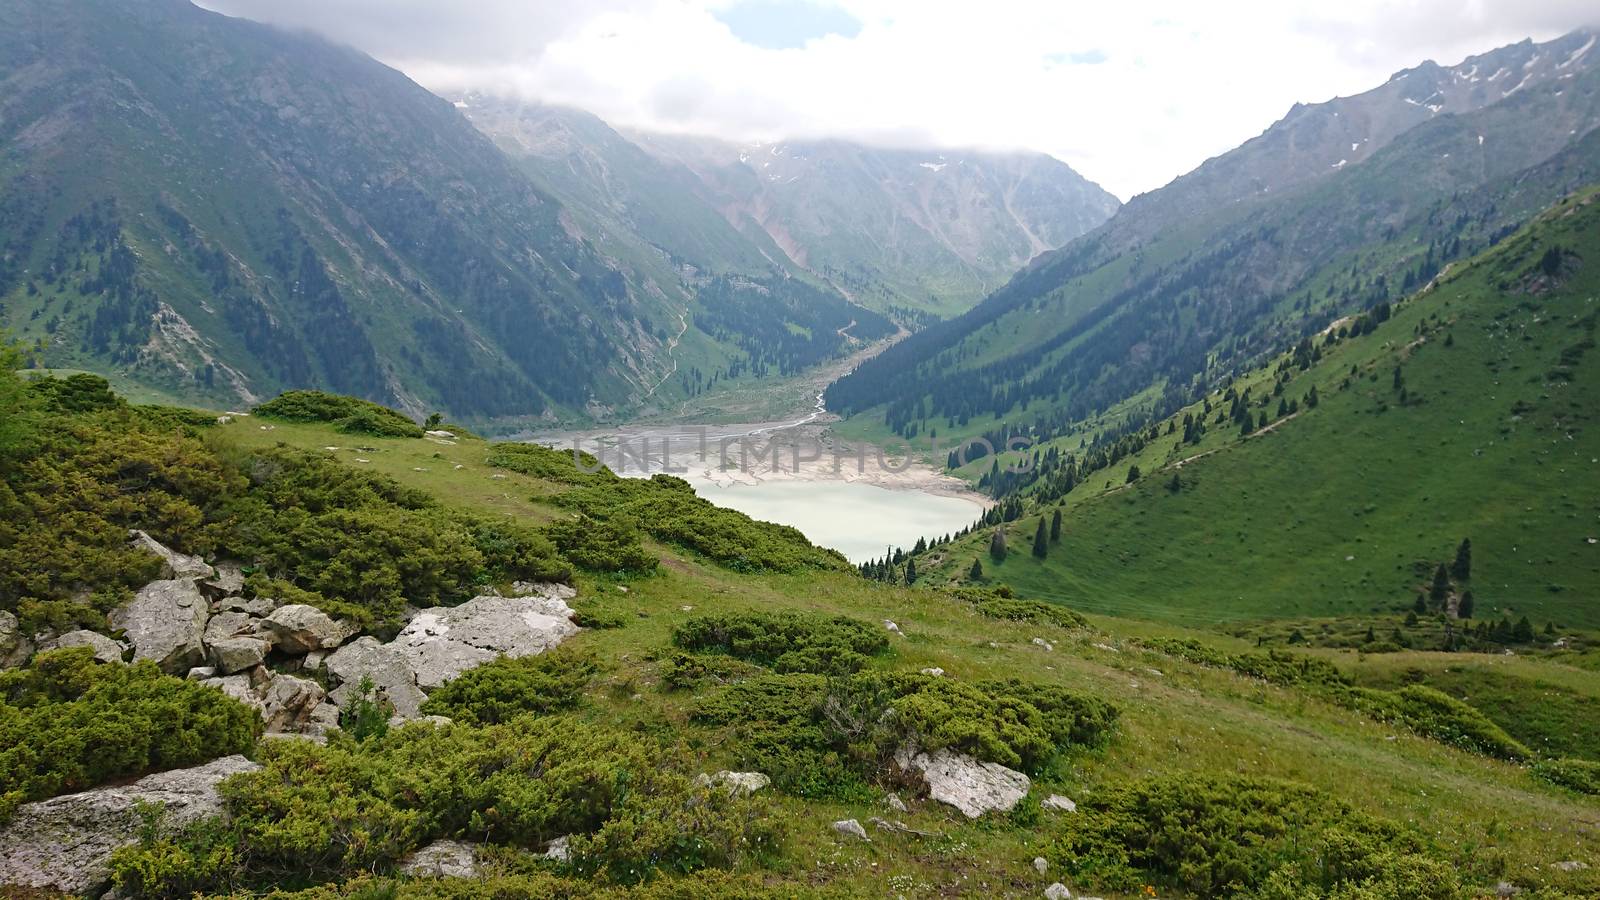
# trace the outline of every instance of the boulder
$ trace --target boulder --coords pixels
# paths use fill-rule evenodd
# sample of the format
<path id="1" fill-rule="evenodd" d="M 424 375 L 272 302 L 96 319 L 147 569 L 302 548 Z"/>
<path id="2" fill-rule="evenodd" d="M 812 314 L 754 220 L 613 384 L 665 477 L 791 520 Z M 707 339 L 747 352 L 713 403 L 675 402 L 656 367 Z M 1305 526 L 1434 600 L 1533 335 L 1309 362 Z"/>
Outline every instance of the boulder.
<path id="1" fill-rule="evenodd" d="M 336 648 L 360 630 L 355 625 L 334 619 L 315 607 L 303 604 L 291 604 L 274 609 L 263 621 L 263 627 L 280 650 L 292 654 L 301 654 L 315 650 Z"/>
<path id="2" fill-rule="evenodd" d="M 436 607 L 418 611 L 390 645 L 408 661 L 422 689 L 432 689 L 502 654 L 511 657 L 533 656 L 554 647 L 580 630 L 571 620 L 573 612 L 564 599 L 541 596 L 507 598 L 485 594 L 455 607 Z"/>
<path id="3" fill-rule="evenodd" d="M 1062 795 L 1057 794 L 1053 794 L 1041 803 L 1042 808 L 1049 810 L 1061 812 L 1075 812 L 1077 808 L 1076 803 L 1071 799 Z"/>
<path id="4" fill-rule="evenodd" d="M 1585 870 L 1589 868 L 1588 864 L 1579 860 L 1568 860 L 1557 862 L 1552 864 L 1552 868 L 1564 872 L 1573 872 Z"/>
<path id="5" fill-rule="evenodd" d="M 941 677 L 945 675 L 945 670 L 940 667 L 928 667 L 920 670 L 921 675 L 936 677 Z"/>
<path id="6" fill-rule="evenodd" d="M 564 863 L 570 861 L 571 856 L 570 845 L 570 836 L 559 836 L 550 841 L 543 856 L 547 859 Z"/>
<path id="7" fill-rule="evenodd" d="M 1048 861 L 1042 857 L 1035 857 L 1031 863 L 1038 874 L 1042 875 L 1046 873 L 1048 869 Z"/>
<path id="8" fill-rule="evenodd" d="M 204 641 L 208 646 L 221 641 L 242 637 L 262 637 L 261 619 L 239 610 L 225 609 L 212 615 L 208 621 L 204 634 Z"/>
<path id="9" fill-rule="evenodd" d="M 204 656 L 204 632 L 208 618 L 208 604 L 201 596 L 193 579 L 173 579 L 152 582 L 140 590 L 132 600 L 112 612 L 109 617 L 112 628 L 123 631 L 134 648 L 134 660 L 151 659 L 168 673 L 180 673 L 202 663 Z"/>
<path id="10" fill-rule="evenodd" d="M 359 685 L 364 677 L 370 677 L 376 687 L 393 706 L 396 714 L 409 720 L 420 715 L 420 707 L 426 697 L 417 685 L 416 676 L 408 660 L 392 645 L 380 644 L 375 638 L 364 636 L 340 648 L 326 659 L 324 664 L 329 675 L 341 683 L 329 696 L 335 704 L 343 709 L 359 695 Z"/>
<path id="11" fill-rule="evenodd" d="M 870 840 L 863 826 L 855 819 L 835 821 L 832 826 L 834 831 L 842 836 L 864 841 Z"/>
<path id="12" fill-rule="evenodd" d="M 210 656 L 216 667 L 222 674 L 226 675 L 252 668 L 264 662 L 271 646 L 266 640 L 252 637 L 226 638 L 209 644 Z"/>
<path id="13" fill-rule="evenodd" d="M 158 773 L 124 786 L 99 788 L 20 806 L 8 824 L 0 829 L 0 884 L 16 887 L 49 888 L 66 893 L 98 895 L 110 879 L 109 857 L 117 848 L 138 842 L 144 818 L 142 808 L 149 803 L 163 808 L 159 826 L 166 834 L 225 812 L 216 788 L 224 778 L 260 767 L 238 755 L 218 759 L 198 767 Z"/>
<path id="14" fill-rule="evenodd" d="M 311 732 L 312 714 L 324 702 L 325 692 L 321 685 L 314 681 L 285 674 L 276 674 L 261 693 L 262 701 L 261 714 L 268 732 Z"/>
<path id="15" fill-rule="evenodd" d="M 308 715 L 305 729 L 306 733 L 324 735 L 333 730 L 340 729 L 340 710 L 333 702 L 322 702 L 313 707 Z"/>
<path id="16" fill-rule="evenodd" d="M 265 705 L 249 674 L 242 673 L 227 676 L 206 678 L 202 683 L 220 690 L 237 700 L 260 710 Z"/>
<path id="17" fill-rule="evenodd" d="M 22 665 L 33 653 L 32 642 L 22 633 L 19 621 L 12 613 L 0 609 L 0 668 L 8 668 Z"/>
<path id="18" fill-rule="evenodd" d="M 732 796 L 742 796 L 752 794 L 767 787 L 771 782 L 770 777 L 758 772 L 738 772 L 723 770 L 710 775 L 700 774 L 694 780 L 695 786 L 704 787 L 721 786 Z"/>
<path id="19" fill-rule="evenodd" d="M 69 647 L 85 646 L 91 648 L 96 660 L 105 663 L 122 663 L 124 647 L 112 639 L 96 632 L 81 629 L 66 633 L 41 645 L 40 650 L 51 650 Z"/>
<path id="20" fill-rule="evenodd" d="M 903 748 L 896 756 L 896 762 L 903 771 L 920 775 L 927 787 L 930 798 L 956 808 L 969 818 L 976 818 L 990 811 L 1009 811 L 1028 794 L 1031 783 L 1026 775 L 998 764 L 979 761 L 969 755 L 942 749 L 931 754 Z"/>
<path id="21" fill-rule="evenodd" d="M 510 597 L 536 597 L 548 600 L 559 600 L 564 601 L 573 599 L 577 594 L 576 589 L 568 585 L 556 583 L 539 583 L 519 581 L 512 584 L 510 590 Z"/>
<path id="22" fill-rule="evenodd" d="M 451 840 L 438 840 L 414 852 L 401 863 L 400 872 L 413 877 L 474 878 L 478 875 L 477 848 L 475 844 Z"/>
<path id="23" fill-rule="evenodd" d="M 186 679 L 194 681 L 204 681 L 218 677 L 217 668 L 210 666 L 204 666 L 191 668 L 186 675 Z"/>
<path id="24" fill-rule="evenodd" d="M 906 805 L 897 794 L 891 793 L 887 797 L 885 802 L 891 809 L 903 813 L 909 811 Z"/>
<path id="25" fill-rule="evenodd" d="M 256 618 L 264 618 L 272 613 L 278 606 L 277 602 L 269 598 L 257 598 L 249 599 L 242 597 L 227 597 L 217 602 L 220 611 L 242 612 Z"/>
<path id="26" fill-rule="evenodd" d="M 221 599 L 239 594 L 244 590 L 245 578 L 242 564 L 236 561 L 217 561 L 212 576 L 201 582 L 202 591 L 214 599 Z"/>
<path id="27" fill-rule="evenodd" d="M 1048 886 L 1044 892 L 1044 897 L 1048 900 L 1071 900 L 1071 892 L 1063 883 L 1057 882 Z"/>
<path id="28" fill-rule="evenodd" d="M 136 529 L 130 531 L 132 546 L 144 548 L 163 560 L 162 578 L 167 579 L 191 579 L 208 578 L 213 575 L 213 569 L 198 556 L 192 556 L 176 552 L 157 541 L 144 531 Z"/>

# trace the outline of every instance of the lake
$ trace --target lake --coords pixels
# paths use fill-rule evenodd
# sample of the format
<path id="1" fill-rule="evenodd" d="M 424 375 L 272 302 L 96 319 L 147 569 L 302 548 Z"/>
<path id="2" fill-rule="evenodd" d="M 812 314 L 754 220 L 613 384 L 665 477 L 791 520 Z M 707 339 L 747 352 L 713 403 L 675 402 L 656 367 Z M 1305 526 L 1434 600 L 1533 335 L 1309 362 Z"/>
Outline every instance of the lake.
<path id="1" fill-rule="evenodd" d="M 940 537 L 972 524 L 985 508 L 975 500 L 908 489 L 889 489 L 861 481 L 829 480 L 773 480 L 754 484 L 740 483 L 722 484 L 691 479 L 698 494 L 718 505 L 738 510 L 757 519 L 795 526 L 814 543 L 840 551 L 855 564 L 882 557 L 888 545 L 909 549 L 919 537 Z"/>

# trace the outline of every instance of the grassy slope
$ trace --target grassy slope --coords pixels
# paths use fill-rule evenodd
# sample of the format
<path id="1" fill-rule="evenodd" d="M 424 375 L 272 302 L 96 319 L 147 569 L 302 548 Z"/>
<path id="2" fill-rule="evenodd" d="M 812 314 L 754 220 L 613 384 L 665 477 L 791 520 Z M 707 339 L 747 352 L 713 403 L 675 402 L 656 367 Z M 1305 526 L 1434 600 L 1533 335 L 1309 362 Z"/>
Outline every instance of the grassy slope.
<path id="1" fill-rule="evenodd" d="M 1081 798 L 1101 787 L 1145 774 L 1248 771 L 1305 780 L 1368 810 L 1416 823 L 1462 858 L 1475 860 L 1474 877 L 1488 884 L 1501 877 L 1562 886 L 1577 893 L 1600 890 L 1597 872 L 1553 872 L 1548 863 L 1600 854 L 1593 803 L 1541 784 L 1520 767 L 1469 754 L 1384 726 L 1302 694 L 1140 650 L 1129 638 L 1194 634 L 1172 625 L 1096 618 L 1092 632 L 979 620 L 969 607 L 932 592 L 880 585 L 843 574 L 744 576 L 707 564 L 676 548 L 653 545 L 666 564 L 656 576 L 630 581 L 626 595 L 613 582 L 583 581 L 579 603 L 599 600 L 635 613 L 621 629 L 584 632 L 576 641 L 597 651 L 613 668 L 591 692 L 590 714 L 599 719 L 657 723 L 681 734 L 691 694 L 661 692 L 654 655 L 667 646 L 671 627 L 693 615 L 757 608 L 798 608 L 898 622 L 906 635 L 877 666 L 911 671 L 934 664 L 963 679 L 1016 676 L 1065 685 L 1106 697 L 1124 709 L 1118 733 L 1106 749 L 1075 756 L 1037 788 Z M 1002 821 L 973 824 L 935 804 L 913 804 L 909 815 L 894 815 L 881 806 L 819 803 L 779 798 L 794 835 L 785 878 L 852 885 L 864 896 L 1037 895 L 1055 876 L 1038 876 L 1029 864 L 1047 835 L 1048 821 L 1036 830 L 1011 828 Z M 217 440 L 257 446 L 281 441 L 309 449 L 325 448 L 351 465 L 374 468 L 450 503 L 543 521 L 565 513 L 535 499 L 550 494 L 553 485 L 486 467 L 487 445 L 469 439 L 453 444 L 421 440 L 354 438 L 321 426 L 275 424 L 247 417 L 217 430 Z M 875 832 L 871 844 L 836 841 L 828 824 L 834 819 L 890 815 L 933 837 Z M 1600 674 L 1529 661 L 1559 672 L 1563 682 L 1591 696 L 1600 694 Z M 707 769 L 726 766 L 726 748 L 701 746 Z M 1236 648 L 1247 643 L 1213 635 L 1206 638 Z M 1030 643 L 1035 636 L 1055 642 L 1052 652 Z"/>
<path id="2" fill-rule="evenodd" d="M 1528 615 L 1540 624 L 1600 625 L 1600 547 L 1587 541 L 1600 535 L 1600 435 L 1586 425 L 1600 405 L 1600 357 L 1584 352 L 1563 378 L 1553 376 L 1564 352 L 1592 336 L 1600 299 L 1600 207 L 1591 195 L 1553 210 L 1532 228 L 1398 307 L 1393 318 L 1371 335 L 1342 342 L 1290 383 L 1284 397 L 1301 398 L 1315 384 L 1323 403 L 1264 434 L 1243 441 L 1232 424 L 1213 425 L 1200 446 L 1178 446 L 1181 435 L 1163 435 L 1138 455 L 1096 475 L 1068 496 L 1064 541 L 1042 563 L 1025 553 L 1036 519 L 1030 514 L 1011 526 L 1012 557 L 996 567 L 983 557 L 991 576 L 1085 609 L 1199 623 L 1234 619 L 1372 613 L 1410 604 L 1424 578 L 1416 567 L 1448 560 L 1462 537 L 1473 539 L 1478 615 Z M 1523 294 L 1515 286 L 1552 243 L 1575 249 L 1587 262 L 1556 292 Z M 986 531 L 948 549 L 945 575 L 961 573 L 987 544 Z M 1273 384 L 1269 368 L 1241 379 L 1257 398 Z M 1400 406 L 1391 378 L 1399 364 L 1411 402 Z M 1203 454 L 1180 467 L 1184 488 L 1174 495 L 1165 488 L 1178 462 Z M 1139 464 L 1145 479 L 1131 488 L 1123 487 L 1129 465 Z M 1352 365 L 1360 372 L 1343 390 Z"/>

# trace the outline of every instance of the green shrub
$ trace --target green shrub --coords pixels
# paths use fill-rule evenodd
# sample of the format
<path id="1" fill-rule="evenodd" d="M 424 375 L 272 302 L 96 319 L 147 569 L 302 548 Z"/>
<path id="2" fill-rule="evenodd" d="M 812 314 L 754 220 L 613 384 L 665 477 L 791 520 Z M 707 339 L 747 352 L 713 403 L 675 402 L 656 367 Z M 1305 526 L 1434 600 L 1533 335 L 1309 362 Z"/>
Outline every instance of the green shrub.
<path id="1" fill-rule="evenodd" d="M 227 824 L 192 830 L 178 839 L 132 848 L 119 855 L 116 871 L 134 885 L 163 872 L 178 873 L 171 881 L 189 891 L 197 887 L 187 874 L 205 868 L 211 891 L 229 884 L 302 883 L 388 868 L 410 852 L 435 839 L 450 836 L 535 849 L 562 835 L 597 835 L 574 861 L 596 872 L 635 870 L 634 881 L 649 878 L 658 870 L 679 871 L 731 863 L 776 838 L 757 801 L 744 798 L 718 799 L 715 821 L 694 811 L 708 801 L 654 742 L 635 733 L 560 717 L 527 718 L 482 728 L 415 723 L 360 744 L 336 733 L 326 746 L 300 741 L 269 742 L 261 747 L 263 769 L 230 778 L 220 789 L 230 814 Z M 654 843 L 655 855 L 641 861 L 621 840 L 628 834 Z M 678 834 L 675 846 L 643 823 L 668 815 Z M 186 863 L 190 860 L 228 860 L 233 868 L 225 872 Z"/>
<path id="2" fill-rule="evenodd" d="M 596 520 L 613 521 L 626 528 L 642 530 L 657 539 L 685 547 L 735 571 L 792 573 L 810 570 L 850 570 L 850 564 L 838 552 L 813 546 L 796 528 L 754 520 L 741 513 L 719 507 L 698 496 L 685 480 L 660 473 L 649 479 L 622 478 L 602 467 L 591 454 L 567 452 L 533 444 L 495 444 L 488 464 L 570 487 L 552 498 L 557 503 Z"/>
<path id="3" fill-rule="evenodd" d="M 292 422 L 315 422 L 335 424 L 341 432 L 386 437 L 423 437 L 423 429 L 403 414 L 369 401 L 312 390 L 292 390 L 254 408 L 253 413 L 263 418 Z"/>
<path id="4" fill-rule="evenodd" d="M 1532 771 L 1538 777 L 1550 783 L 1589 795 L 1600 795 L 1600 763 L 1578 759 L 1562 758 L 1540 761 L 1534 765 Z"/>
<path id="5" fill-rule="evenodd" d="M 971 604 L 980 615 L 994 619 L 1044 625 L 1052 625 L 1064 628 L 1087 628 L 1087 621 L 1078 613 L 1059 605 L 1041 601 L 1016 598 L 1008 586 L 1002 585 L 996 588 L 960 588 L 950 592 L 958 599 Z"/>
<path id="6" fill-rule="evenodd" d="M 842 616 L 833 618 L 790 612 L 762 613 L 757 612 L 697 617 L 674 629 L 673 642 L 686 650 L 722 652 L 739 659 L 771 667 L 780 672 L 809 672 L 832 675 L 849 674 L 860 670 L 871 656 L 887 651 L 889 644 L 883 630 L 861 621 Z"/>
<path id="7" fill-rule="evenodd" d="M 686 689 L 698 686 L 710 681 L 724 683 L 761 674 L 761 668 L 753 664 L 719 655 L 702 655 L 678 652 L 671 655 L 662 665 L 662 682 L 670 689 Z"/>
<path id="8" fill-rule="evenodd" d="M 1069 746 L 1101 743 L 1117 712 L 1109 704 L 1055 687 L 1016 681 L 973 683 L 921 675 L 866 675 L 829 679 L 814 675 L 768 675 L 737 683 L 697 705 L 691 718 L 699 724 L 733 726 L 741 763 L 770 775 L 780 789 L 802 796 L 851 799 L 865 782 L 888 775 L 888 764 L 899 749 L 910 744 L 924 750 L 951 749 L 1011 767 L 1036 770 Z"/>
<path id="9" fill-rule="evenodd" d="M 1076 815 L 1063 817 L 1044 855 L 1077 880 L 1111 890 L 1133 892 L 1148 884 L 1201 896 L 1296 898 L 1343 897 L 1449 900 L 1466 896 L 1453 867 L 1434 857 L 1420 835 L 1397 824 L 1365 815 L 1309 786 L 1280 780 L 1242 776 L 1171 776 L 1104 788 L 1080 802 Z"/>
<path id="10" fill-rule="evenodd" d="M 624 521 L 597 520 L 584 516 L 577 519 L 547 526 L 546 533 L 562 556 L 580 568 L 595 572 L 625 574 L 649 574 L 657 568 L 659 560 L 642 547 L 637 529 Z"/>
<path id="11" fill-rule="evenodd" d="M 1532 758 L 1532 752 L 1473 707 L 1433 688 L 1422 685 L 1409 685 L 1396 692 L 1357 688 L 1351 691 L 1352 705 L 1381 720 L 1402 724 L 1417 733 L 1444 743 L 1503 759 L 1514 760 Z"/>
<path id="12" fill-rule="evenodd" d="M 261 725 L 256 711 L 210 687 L 163 674 L 148 660 L 130 666 L 97 664 L 89 648 L 70 648 L 38 654 L 29 667 L 0 673 L 0 819 L 8 818 L 17 803 L 89 788 L 110 779 L 202 763 L 214 758 L 249 750 Z"/>
<path id="13" fill-rule="evenodd" d="M 79 373 L 62 378 L 54 377 L 32 378 L 26 384 L 43 409 L 56 413 L 74 414 L 119 409 L 126 406 L 125 401 L 113 392 L 108 381 L 102 377 L 85 373 Z"/>
<path id="14" fill-rule="evenodd" d="M 423 706 L 424 713 L 441 715 L 467 723 L 494 724 L 503 723 L 524 715 L 547 715 L 576 707 L 599 667 L 592 653 L 563 646 L 541 654 L 516 658 L 501 657 L 466 672 L 435 690 Z"/>
<path id="15" fill-rule="evenodd" d="M 275 890 L 265 895 L 268 900 L 519 900 L 532 897 L 541 900 L 803 900 L 854 897 L 862 895 L 796 882 L 773 882 L 758 875 L 737 875 L 711 870 L 680 878 L 666 878 L 643 884 L 608 886 L 546 872 L 520 872 L 513 874 L 491 874 L 472 879 L 415 879 L 393 880 L 366 875 L 342 883 L 323 885 L 299 891 Z M 256 895 L 250 892 L 230 895 L 238 900 L 255 900 Z"/>

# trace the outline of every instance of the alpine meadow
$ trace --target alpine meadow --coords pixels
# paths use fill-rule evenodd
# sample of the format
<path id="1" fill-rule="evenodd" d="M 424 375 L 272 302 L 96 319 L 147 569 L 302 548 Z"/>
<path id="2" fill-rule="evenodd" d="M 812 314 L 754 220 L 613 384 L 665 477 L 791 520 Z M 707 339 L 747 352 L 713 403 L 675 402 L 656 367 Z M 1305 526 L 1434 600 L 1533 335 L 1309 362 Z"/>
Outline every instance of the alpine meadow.
<path id="1" fill-rule="evenodd" d="M 849 0 L 636 0 L 611 4 L 203 0 L 0 0 L 0 897 L 404 900 L 1041 897 L 1281 900 L 1575 900 L 1600 896 L 1600 18 L 1582 4 L 1381 5 L 1092 10 L 1021 0 L 994 7 Z"/>

